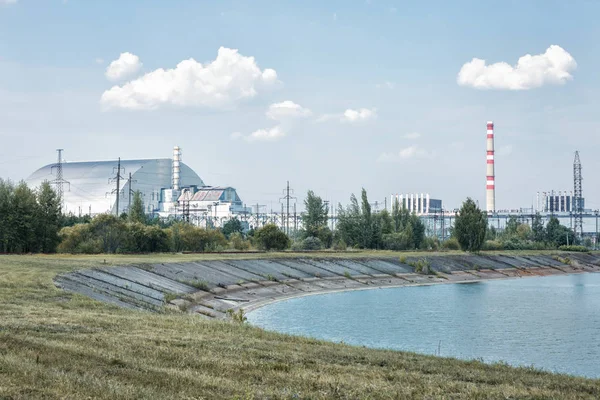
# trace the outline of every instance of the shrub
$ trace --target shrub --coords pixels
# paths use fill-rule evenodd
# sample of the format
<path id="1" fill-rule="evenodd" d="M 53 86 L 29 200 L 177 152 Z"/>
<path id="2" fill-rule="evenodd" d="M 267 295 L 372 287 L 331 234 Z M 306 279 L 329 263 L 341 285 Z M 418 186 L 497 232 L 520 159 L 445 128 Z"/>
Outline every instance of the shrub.
<path id="1" fill-rule="evenodd" d="M 226 311 L 227 315 L 231 318 L 231 320 L 237 323 L 243 324 L 243 323 L 247 322 L 247 318 L 244 313 L 243 309 L 239 309 L 236 313 L 233 309 L 229 309 Z"/>
<path id="2" fill-rule="evenodd" d="M 439 241 L 437 238 L 433 237 L 424 237 L 424 238 L 421 243 L 420 248 L 422 250 L 426 250 L 435 251 L 439 249 Z"/>
<path id="3" fill-rule="evenodd" d="M 493 251 L 501 250 L 504 248 L 502 242 L 501 242 L 497 240 L 487 240 L 484 244 L 482 248 L 482 250 Z"/>
<path id="4" fill-rule="evenodd" d="M 323 248 L 323 244 L 321 240 L 317 237 L 307 237 L 307 238 L 301 241 L 301 249 L 304 250 L 320 250 Z"/>
<path id="5" fill-rule="evenodd" d="M 568 245 L 563 245 L 559 247 L 559 250 L 563 251 L 574 252 L 587 252 L 590 250 L 584 246 L 576 245 L 572 245 L 566 246 Z"/>
<path id="6" fill-rule="evenodd" d="M 257 230 L 254 235 L 255 240 L 258 247 L 264 250 L 284 250 L 290 246 L 290 240 L 288 236 L 283 232 L 274 224 L 268 224 L 263 227 Z"/>
<path id="7" fill-rule="evenodd" d="M 410 261 L 408 264 L 414 268 L 416 273 L 429 274 L 430 274 L 430 264 L 428 260 L 424 259 L 420 259 L 417 261 Z"/>
<path id="8" fill-rule="evenodd" d="M 450 238 L 442 243 L 442 248 L 446 250 L 458 250 L 460 249 L 460 245 L 457 239 L 453 237 Z"/>
<path id="9" fill-rule="evenodd" d="M 395 233 L 385 234 L 382 236 L 383 248 L 389 250 L 394 250 L 396 251 L 412 249 L 413 247 L 413 240 L 404 232 Z"/>
<path id="10" fill-rule="evenodd" d="M 244 239 L 242 235 L 238 232 L 237 232 L 230 234 L 230 244 L 233 249 L 242 251 L 249 250 L 251 246 L 249 241 Z"/>
<path id="11" fill-rule="evenodd" d="M 337 251 L 343 251 L 347 250 L 347 245 L 342 238 L 341 240 L 336 241 L 333 246 L 333 249 Z"/>

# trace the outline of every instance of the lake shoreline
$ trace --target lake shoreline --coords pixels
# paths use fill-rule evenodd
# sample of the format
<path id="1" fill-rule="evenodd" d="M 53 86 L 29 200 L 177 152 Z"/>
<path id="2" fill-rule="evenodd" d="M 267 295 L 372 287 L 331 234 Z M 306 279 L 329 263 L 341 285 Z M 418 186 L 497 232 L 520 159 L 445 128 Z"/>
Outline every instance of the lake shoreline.
<path id="1" fill-rule="evenodd" d="M 469 284 L 485 282 L 495 280 L 510 280 L 522 278 L 529 278 L 549 276 L 581 274 L 584 273 L 595 273 L 600 272 L 600 267 L 590 266 L 576 268 L 572 267 L 559 268 L 553 267 L 540 267 L 524 268 L 521 274 L 507 275 L 501 277 L 494 274 L 499 271 L 481 270 L 465 271 L 461 273 L 436 273 L 436 275 L 423 275 L 426 277 L 430 277 L 433 281 L 425 282 L 412 282 L 408 280 L 416 274 L 397 274 L 395 277 L 403 279 L 407 279 L 405 283 L 391 283 L 387 284 L 384 282 L 378 285 L 358 287 L 324 289 L 286 295 L 282 294 L 274 297 L 261 299 L 251 302 L 246 305 L 236 307 L 233 309 L 241 309 L 246 313 L 250 313 L 260 308 L 279 302 L 302 297 L 347 292 L 421 286 L 427 286 L 451 284 Z M 473 279 L 465 279 L 465 274 L 473 274 Z M 435 278 L 442 277 L 441 281 Z"/>

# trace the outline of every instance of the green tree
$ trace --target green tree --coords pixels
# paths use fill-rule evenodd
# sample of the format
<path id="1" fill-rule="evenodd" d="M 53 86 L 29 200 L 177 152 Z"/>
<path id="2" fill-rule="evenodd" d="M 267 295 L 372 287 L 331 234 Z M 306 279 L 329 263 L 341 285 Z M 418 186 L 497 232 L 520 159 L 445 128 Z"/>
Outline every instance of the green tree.
<path id="1" fill-rule="evenodd" d="M 62 217 L 60 200 L 55 192 L 47 181 L 42 183 L 38 191 L 37 196 L 38 207 L 37 208 L 37 233 L 38 251 L 46 253 L 52 253 L 56 251 L 56 248 L 60 240 L 58 234 L 60 228 Z"/>
<path id="2" fill-rule="evenodd" d="M 290 246 L 290 241 L 289 237 L 274 224 L 267 224 L 261 228 L 257 229 L 254 235 L 254 239 L 257 245 L 260 249 L 267 250 L 284 250 Z"/>
<path id="3" fill-rule="evenodd" d="M 546 226 L 546 241 L 550 244 L 556 247 L 569 244 L 570 245 L 576 244 L 574 232 L 570 229 L 565 226 L 561 225 L 559 221 L 556 217 L 551 217 Z"/>
<path id="4" fill-rule="evenodd" d="M 507 222 L 506 227 L 504 232 L 505 236 L 509 237 L 517 235 L 517 230 L 520 225 L 520 223 L 515 216 L 510 216 L 508 221 Z"/>
<path id="5" fill-rule="evenodd" d="M 129 209 L 128 216 L 128 222 L 135 222 L 143 224 L 147 224 L 147 217 L 144 210 L 145 210 L 141 192 L 136 190 L 133 195 L 132 203 Z"/>
<path id="6" fill-rule="evenodd" d="M 243 236 L 243 230 L 244 232 L 243 226 L 241 222 L 238 218 L 232 218 L 225 223 L 221 229 L 222 233 L 224 234 L 227 239 L 229 239 L 232 234 L 237 233 Z"/>
<path id="7" fill-rule="evenodd" d="M 10 252 L 15 236 L 14 226 L 12 222 L 14 218 L 12 206 L 12 198 L 14 187 L 11 182 L 0 179 L 0 252 L 6 253 Z"/>
<path id="8" fill-rule="evenodd" d="M 304 201 L 305 211 L 302 217 L 302 235 L 304 238 L 309 237 L 317 237 L 320 230 L 327 227 L 328 217 L 328 207 L 322 199 L 322 198 L 314 194 L 313 190 L 309 190 Z"/>
<path id="9" fill-rule="evenodd" d="M 544 227 L 540 213 L 536 213 L 532 221 L 532 237 L 533 241 L 538 242 L 544 242 L 546 238 L 545 239 L 545 234 Z"/>
<path id="10" fill-rule="evenodd" d="M 13 225 L 14 233 L 12 244 L 12 252 L 20 253 L 29 252 L 34 252 L 38 251 L 37 234 L 37 223 L 36 216 L 38 213 L 38 206 L 35 193 L 23 182 L 20 182 L 14 189 L 12 197 L 12 208 L 11 213 L 12 217 L 8 222 Z"/>
<path id="11" fill-rule="evenodd" d="M 453 232 L 459 243 L 462 250 L 472 252 L 478 252 L 484 243 L 488 226 L 486 213 L 479 209 L 479 208 L 471 198 L 468 198 L 463 204 L 456 216 Z"/>
<path id="12" fill-rule="evenodd" d="M 360 207 L 354 194 L 352 194 L 350 198 L 350 203 L 345 209 L 341 204 L 338 206 L 337 219 L 337 240 L 340 240 L 347 244 L 347 246 L 354 247 L 360 245 L 360 234 L 361 226 L 360 228 L 361 214 Z"/>
<path id="13" fill-rule="evenodd" d="M 372 248 L 373 240 L 373 225 L 371 209 L 366 190 L 362 187 L 361 196 L 361 210 L 360 233 L 360 244 L 362 248 Z"/>

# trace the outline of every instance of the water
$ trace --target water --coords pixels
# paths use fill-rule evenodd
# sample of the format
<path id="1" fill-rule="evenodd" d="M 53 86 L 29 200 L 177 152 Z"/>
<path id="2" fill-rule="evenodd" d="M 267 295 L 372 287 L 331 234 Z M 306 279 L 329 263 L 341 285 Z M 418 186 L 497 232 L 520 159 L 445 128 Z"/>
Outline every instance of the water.
<path id="1" fill-rule="evenodd" d="M 475 283 L 379 289 L 318 295 L 292 299 L 272 304 L 249 313 L 248 318 L 250 323 L 270 330 L 357 345 L 410 351 L 427 354 L 436 354 L 439 347 L 441 355 L 469 359 L 481 359 L 486 362 L 502 361 L 513 365 L 534 366 L 545 370 L 589 377 L 600 378 L 600 274 L 576 274 L 546 277 L 515 279 Z"/>

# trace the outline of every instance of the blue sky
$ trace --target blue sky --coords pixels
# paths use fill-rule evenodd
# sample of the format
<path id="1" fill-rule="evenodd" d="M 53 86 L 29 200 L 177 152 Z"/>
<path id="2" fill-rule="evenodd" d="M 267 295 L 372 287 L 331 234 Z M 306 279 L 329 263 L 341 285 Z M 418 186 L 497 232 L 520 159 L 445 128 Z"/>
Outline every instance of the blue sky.
<path id="1" fill-rule="evenodd" d="M 600 208 L 594 173 L 600 166 L 595 156 L 600 146 L 598 57 L 594 43 L 600 32 L 596 19 L 600 3 L 589 1 L 418 2 L 370 1 L 162 1 L 0 0 L 0 177 L 22 180 L 40 166 L 54 161 L 56 148 L 65 148 L 65 160 L 169 157 L 174 144 L 183 147 L 183 159 L 210 185 L 233 185 L 245 202 L 276 205 L 287 179 L 300 199 L 309 188 L 332 201 L 346 203 L 350 194 L 365 186 L 374 202 L 394 193 L 427 192 L 452 209 L 468 196 L 485 203 L 485 122 L 493 119 L 496 125 L 496 180 L 498 209 L 530 206 L 538 190 L 572 190 L 572 162 L 574 150 L 580 150 L 584 169 L 584 193 L 588 207 Z M 239 50 L 233 61 L 253 64 L 247 69 L 235 67 L 224 74 L 235 80 L 216 96 L 205 90 L 182 95 L 172 92 L 166 100 L 153 100 L 140 110 L 122 106 L 140 98 L 140 93 L 114 92 L 110 101 L 101 101 L 105 92 L 138 80 L 146 97 L 163 86 L 146 76 L 158 69 L 174 69 L 182 60 L 195 59 L 192 70 L 198 72 L 216 59 L 220 47 Z M 560 56 L 573 59 L 562 71 L 536 69 L 537 77 L 516 90 L 509 77 L 488 69 L 483 89 L 471 75 L 462 86 L 457 81 L 461 68 L 475 58 L 485 60 L 487 65 L 502 62 L 515 66 L 524 54 L 543 55 L 552 46 L 560 46 Z M 129 73 L 111 82 L 106 75 L 111 63 L 127 52 L 138 60 Z M 269 106 L 284 103 L 300 107 L 290 109 L 295 113 L 268 117 Z M 269 69 L 276 71 L 276 81 L 266 76 Z"/>

